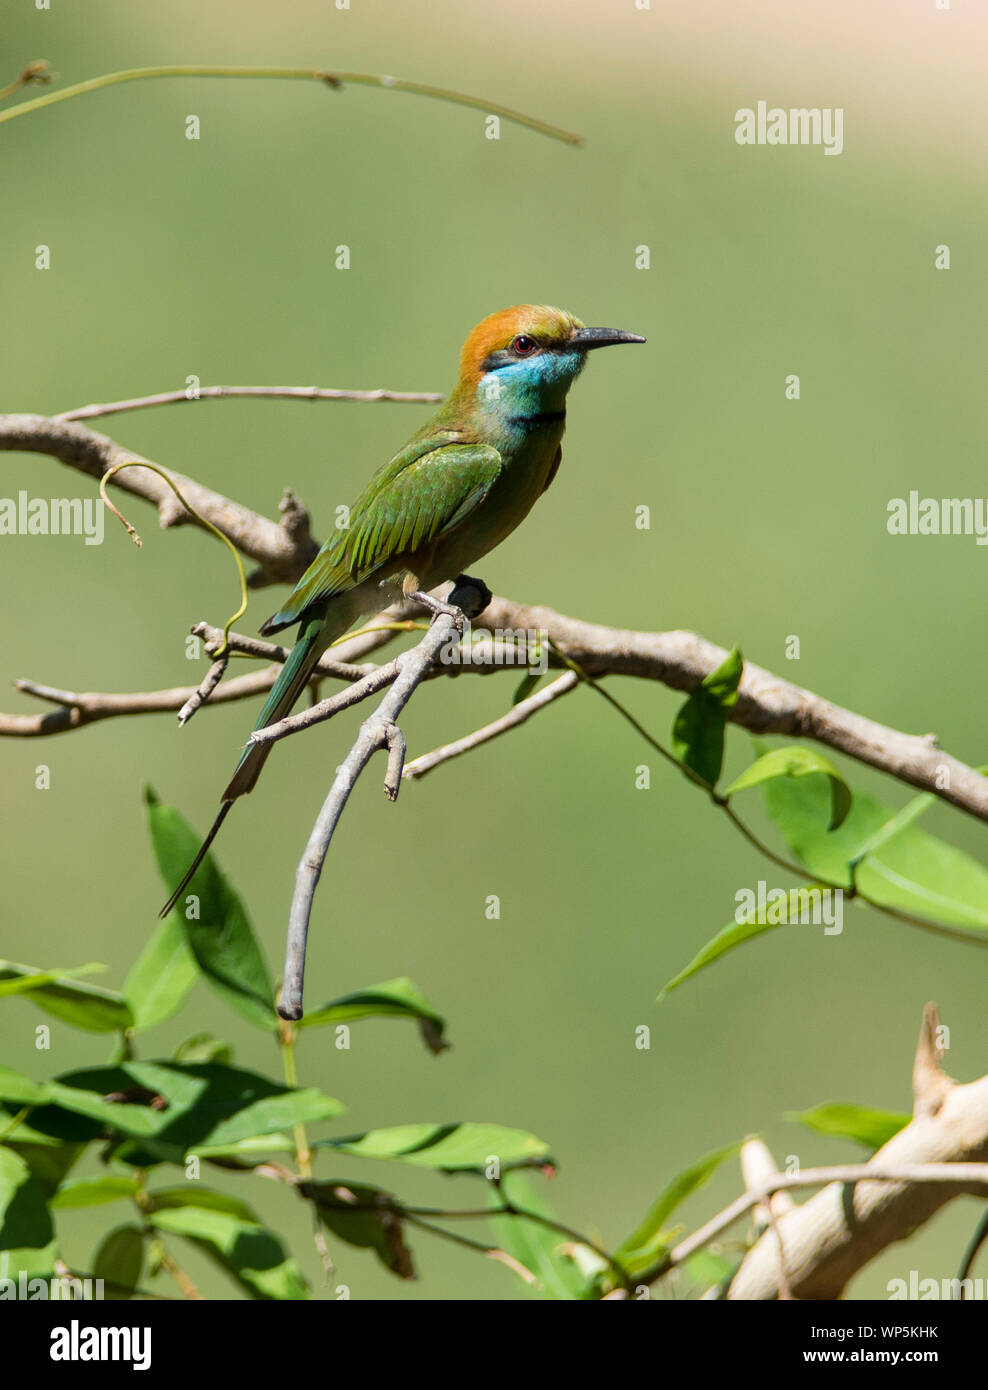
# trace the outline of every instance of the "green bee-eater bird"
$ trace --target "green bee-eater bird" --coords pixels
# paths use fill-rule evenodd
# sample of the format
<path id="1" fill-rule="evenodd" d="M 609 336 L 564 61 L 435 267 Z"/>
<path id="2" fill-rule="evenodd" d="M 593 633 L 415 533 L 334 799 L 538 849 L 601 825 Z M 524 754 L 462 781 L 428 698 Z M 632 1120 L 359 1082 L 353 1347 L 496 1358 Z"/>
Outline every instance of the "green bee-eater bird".
<path id="1" fill-rule="evenodd" d="M 378 470 L 351 509 L 349 528 L 326 542 L 284 605 L 259 629 L 264 636 L 299 623 L 298 638 L 261 712 L 255 731 L 284 718 L 295 705 L 321 655 L 359 619 L 401 596 L 420 595 L 459 574 L 490 551 L 517 527 L 554 478 L 560 463 L 567 391 L 583 368 L 588 350 L 621 343 L 643 343 L 646 339 L 624 331 L 587 327 L 566 311 L 546 306 L 523 305 L 505 309 L 483 320 L 469 335 L 462 351 L 458 384 L 435 414 L 391 461 Z M 272 746 L 248 743 L 222 798 L 221 808 L 195 859 L 160 915 L 171 910 L 200 864 L 235 799 L 252 790 Z"/>

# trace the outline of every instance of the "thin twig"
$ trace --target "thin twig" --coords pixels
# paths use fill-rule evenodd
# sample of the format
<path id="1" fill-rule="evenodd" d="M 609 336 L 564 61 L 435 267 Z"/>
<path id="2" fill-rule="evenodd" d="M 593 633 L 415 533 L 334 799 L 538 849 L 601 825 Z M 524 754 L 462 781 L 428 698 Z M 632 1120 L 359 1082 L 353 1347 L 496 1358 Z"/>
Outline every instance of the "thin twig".
<path id="1" fill-rule="evenodd" d="M 500 1254 L 505 1254 L 498 1247 L 479 1241 L 456 1232 L 448 1231 L 410 1213 L 404 1213 L 404 1219 L 411 1225 L 461 1247 L 473 1250 L 491 1257 L 496 1257 Z"/>
<path id="2" fill-rule="evenodd" d="M 57 414 L 53 418 L 65 421 L 80 421 L 162 405 L 212 399 L 257 398 L 269 399 L 326 400 L 372 403 L 377 402 L 436 403 L 442 399 L 442 394 L 434 392 L 402 392 L 383 388 L 371 389 L 349 389 L 302 387 L 213 385 L 166 392 L 102 404 L 95 403 Z"/>
<path id="3" fill-rule="evenodd" d="M 568 670 L 549 685 L 518 703 L 504 715 L 461 739 L 445 744 L 426 754 L 421 755 L 406 765 L 403 776 L 409 780 L 421 778 L 436 767 L 469 751 L 521 725 L 533 715 L 573 689 L 579 684 L 579 675 Z"/>
<path id="4" fill-rule="evenodd" d="M 0 737 L 42 737 L 77 729 L 106 719 L 179 710 L 202 691 L 203 683 L 151 691 L 119 693 L 70 691 L 27 679 L 14 681 L 15 688 L 31 696 L 63 707 L 56 712 L 43 714 L 0 714 Z M 360 681 L 380 669 L 389 673 L 382 686 L 394 678 L 392 665 L 379 669 L 371 663 L 358 664 L 342 658 L 358 658 L 373 652 L 409 628 L 407 622 L 382 622 L 345 638 L 320 658 L 310 681 L 313 688 L 325 677 L 351 682 Z M 287 660 L 291 649 L 231 631 L 228 644 L 230 653 L 279 664 L 222 682 L 210 694 L 208 704 L 217 705 L 248 699 L 270 691 L 279 673 L 279 665 Z M 189 630 L 203 639 L 206 653 L 212 656 L 223 643 L 223 630 L 201 621 Z M 329 717 L 326 700 L 306 711 L 302 727 Z M 475 661 L 458 669 L 478 674 L 499 669 L 492 649 L 492 666 L 486 667 Z M 427 678 L 442 676 L 449 668 L 437 664 Z M 406 608 L 400 604 L 381 617 L 392 617 Z M 283 732 L 295 731 L 291 725 Z"/>
<path id="5" fill-rule="evenodd" d="M 251 740 L 259 746 L 277 742 L 328 720 L 379 691 L 396 680 L 405 662 L 413 656 L 414 648 L 387 663 L 364 672 L 354 668 L 353 684 L 349 688 L 251 733 Z M 430 680 L 451 671 L 487 674 L 503 668 L 498 658 L 500 650 L 496 645 L 486 645 L 480 660 L 477 656 L 454 667 L 435 662 L 425 673 L 422 680 Z M 513 719 L 508 727 L 521 722 L 535 709 L 529 709 L 521 718 Z M 558 689 L 550 698 L 566 692 Z"/>
<path id="6" fill-rule="evenodd" d="M 178 1286 L 187 1300 L 192 1301 L 202 1301 L 202 1296 L 194 1283 L 168 1251 L 161 1240 L 157 1236 L 158 1256 L 162 1266 Z"/>
<path id="7" fill-rule="evenodd" d="M 649 1283 L 702 1249 L 754 1207 L 764 1204 L 775 1192 L 840 1183 L 852 1186 L 867 1182 L 900 1183 L 904 1185 L 937 1183 L 958 1184 L 973 1189 L 983 1187 L 988 1189 L 988 1162 L 982 1163 L 944 1163 L 889 1165 L 875 1163 L 811 1168 L 796 1174 L 778 1174 L 737 1198 L 717 1215 L 672 1249 L 655 1268 L 643 1275 L 640 1282 Z"/>
<path id="8" fill-rule="evenodd" d="M 65 691 L 24 679 L 14 682 L 16 688 L 26 694 L 62 706 L 58 710 L 45 714 L 0 715 L 0 736 L 39 737 L 83 727 L 110 718 L 180 710 L 196 693 L 199 687 L 185 686 L 147 692 L 112 693 Z M 210 698 L 211 706 L 244 699 L 270 691 L 281 669 L 274 666 L 237 677 L 219 685 Z"/>
<path id="9" fill-rule="evenodd" d="M 348 681 L 359 680 L 375 667 L 356 665 L 344 658 L 352 654 L 362 654 L 373 650 L 383 643 L 370 640 L 362 642 L 355 638 L 333 646 L 331 654 L 327 652 L 321 657 L 313 674 L 321 679 L 327 677 Z M 291 653 L 291 648 L 268 642 L 261 639 L 231 632 L 225 639 L 230 652 L 262 660 L 284 663 Z M 208 654 L 213 655 L 224 640 L 224 630 L 201 621 L 190 629 L 191 634 L 202 639 Z"/>
<path id="10" fill-rule="evenodd" d="M 331 72 L 309 68 L 223 66 L 207 65 L 163 65 L 119 71 L 100 76 L 22 103 L 0 114 L 0 123 L 74 97 L 123 83 L 154 78 L 259 78 L 315 81 L 335 89 L 348 85 L 362 85 L 420 95 L 476 109 L 572 145 L 582 144 L 580 136 L 497 103 L 440 87 L 388 76 L 353 72 Z"/>
<path id="11" fill-rule="evenodd" d="M 214 652 L 218 658 L 229 651 L 227 637 L 233 625 L 246 611 L 248 603 L 247 582 L 242 560 L 238 549 L 230 539 L 207 518 L 201 515 L 164 469 L 152 462 L 118 461 L 102 474 L 99 484 L 99 495 L 104 504 L 120 521 L 137 546 L 141 547 L 143 543 L 136 529 L 110 499 L 106 490 L 111 479 L 126 469 L 145 468 L 162 479 L 171 491 L 178 504 L 209 532 L 225 545 L 233 558 L 240 585 L 240 605 L 224 624 L 222 645 Z"/>
<path id="12" fill-rule="evenodd" d="M 455 630 L 454 620 L 447 615 L 440 615 L 406 661 L 377 711 L 362 724 L 356 742 L 339 769 L 312 831 L 296 873 L 296 883 L 290 913 L 283 984 L 278 1010 L 282 1017 L 293 1020 L 301 1019 L 304 970 L 308 928 L 314 894 L 331 839 L 355 782 L 375 752 L 387 744 L 387 734 L 441 647 Z"/>
<path id="13" fill-rule="evenodd" d="M 211 696 L 225 673 L 229 660 L 228 650 L 224 655 L 214 660 L 202 681 L 178 713 L 178 724 L 183 727 Z"/>
<path id="14" fill-rule="evenodd" d="M 402 668 L 403 662 L 414 657 L 418 647 L 393 661 L 377 668 L 333 696 L 322 700 L 300 712 L 286 717 L 252 733 L 251 742 L 260 745 L 270 744 L 302 731 L 326 720 L 377 693 L 394 682 Z"/>

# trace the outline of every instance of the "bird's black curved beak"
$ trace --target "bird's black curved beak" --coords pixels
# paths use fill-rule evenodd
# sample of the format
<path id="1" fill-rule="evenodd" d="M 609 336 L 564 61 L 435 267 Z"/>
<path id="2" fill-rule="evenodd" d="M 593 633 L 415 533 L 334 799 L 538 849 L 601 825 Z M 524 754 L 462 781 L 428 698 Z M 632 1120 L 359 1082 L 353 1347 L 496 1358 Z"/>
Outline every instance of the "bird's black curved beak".
<path id="1" fill-rule="evenodd" d="M 584 351 L 611 345 L 626 343 L 646 343 L 646 338 L 621 330 L 599 327 L 585 327 L 575 330 L 569 344 Z"/>

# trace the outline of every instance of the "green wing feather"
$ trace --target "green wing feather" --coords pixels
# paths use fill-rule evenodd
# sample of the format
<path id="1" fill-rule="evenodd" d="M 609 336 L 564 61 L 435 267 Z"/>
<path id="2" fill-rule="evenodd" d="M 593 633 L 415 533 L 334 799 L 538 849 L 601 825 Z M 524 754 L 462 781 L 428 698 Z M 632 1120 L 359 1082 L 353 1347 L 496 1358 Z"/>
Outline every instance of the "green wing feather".
<path id="1" fill-rule="evenodd" d="M 413 551 L 459 525 L 480 504 L 501 472 L 501 455 L 489 445 L 444 443 L 446 435 L 433 440 L 411 445 L 374 477 L 352 508 L 350 528 L 326 542 L 282 609 L 266 622 L 261 632 L 272 632 L 299 620 L 305 611 L 355 586 L 394 558 Z"/>

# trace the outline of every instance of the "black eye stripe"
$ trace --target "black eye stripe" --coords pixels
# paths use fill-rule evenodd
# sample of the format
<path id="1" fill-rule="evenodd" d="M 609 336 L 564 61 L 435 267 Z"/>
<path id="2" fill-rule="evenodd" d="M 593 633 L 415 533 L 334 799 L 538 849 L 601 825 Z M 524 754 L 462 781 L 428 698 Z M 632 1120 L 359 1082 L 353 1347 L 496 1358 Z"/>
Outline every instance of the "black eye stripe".
<path id="1" fill-rule="evenodd" d="M 509 350 L 503 349 L 490 353 L 481 364 L 481 371 L 485 373 L 509 365 L 518 360 Z"/>
<path id="2" fill-rule="evenodd" d="M 490 353 L 481 364 L 481 371 L 486 372 L 518 362 L 527 360 L 541 353 L 564 352 L 570 348 L 569 341 L 555 342 L 540 342 L 529 335 L 517 335 L 524 338 L 530 338 L 535 344 L 535 351 L 522 353 L 518 353 L 514 346 L 517 338 L 508 346 Z"/>

